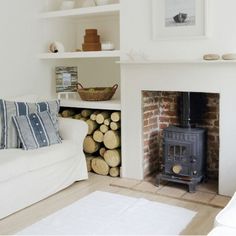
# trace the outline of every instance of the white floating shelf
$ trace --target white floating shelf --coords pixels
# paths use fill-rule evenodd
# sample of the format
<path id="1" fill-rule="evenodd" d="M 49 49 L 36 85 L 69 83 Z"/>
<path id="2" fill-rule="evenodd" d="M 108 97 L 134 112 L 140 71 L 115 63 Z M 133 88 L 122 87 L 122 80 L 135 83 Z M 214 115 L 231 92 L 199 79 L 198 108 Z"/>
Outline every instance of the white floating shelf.
<path id="1" fill-rule="evenodd" d="M 120 51 L 118 50 L 115 50 L 111 51 L 101 51 L 83 52 L 75 52 L 57 53 L 45 53 L 39 54 L 39 58 L 42 59 L 71 59 L 76 58 L 74 59 L 85 58 L 109 58 L 114 57 L 112 58 L 119 57 L 120 57 Z"/>
<path id="2" fill-rule="evenodd" d="M 97 101 L 93 102 L 87 101 L 82 101 L 82 100 L 78 98 L 79 99 L 61 99 L 61 105 L 62 107 L 79 108 L 97 109 L 108 110 L 121 110 L 121 104 L 120 100 L 114 99 L 107 101 Z"/>
<path id="3" fill-rule="evenodd" d="M 146 65 L 151 64 L 225 64 L 236 63 L 236 60 L 215 60 L 209 61 L 211 60 L 196 59 L 198 60 L 191 59 L 187 60 L 189 59 L 178 60 L 179 59 L 175 60 L 136 60 L 138 61 L 132 60 L 134 61 L 128 60 L 119 61 L 116 63 L 122 64 L 133 65 L 138 64 L 142 64 Z"/>
<path id="4" fill-rule="evenodd" d="M 68 17 L 75 18 L 73 17 L 79 18 L 79 17 L 83 18 L 89 16 L 87 17 L 96 16 L 115 15 L 117 14 L 118 15 L 120 11 L 120 4 L 108 4 L 110 5 L 98 6 L 83 8 L 79 8 L 67 10 L 60 10 L 56 11 L 46 12 L 39 14 L 39 18 L 41 19 L 58 18 L 64 17 Z"/>

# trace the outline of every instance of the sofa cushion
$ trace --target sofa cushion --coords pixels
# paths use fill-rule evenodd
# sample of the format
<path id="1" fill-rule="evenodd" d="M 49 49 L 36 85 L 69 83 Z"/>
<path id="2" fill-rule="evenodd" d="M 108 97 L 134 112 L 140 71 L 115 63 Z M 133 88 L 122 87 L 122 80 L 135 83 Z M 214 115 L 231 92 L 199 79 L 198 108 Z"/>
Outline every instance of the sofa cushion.
<path id="1" fill-rule="evenodd" d="M 216 216 L 215 221 L 215 226 L 224 226 L 236 228 L 236 192 L 224 209 L 220 211 L 218 215 Z"/>
<path id="2" fill-rule="evenodd" d="M 57 117 L 59 110 L 59 101 L 53 101 L 45 102 L 33 103 L 17 102 L 13 102 L 4 100 L 0 100 L 0 113 L 2 124 L 2 134 L 1 147 L 2 149 L 15 148 L 20 147 L 20 143 L 18 138 L 17 140 L 17 132 L 12 120 L 12 117 L 15 116 L 23 115 L 27 115 L 31 113 L 38 112 L 49 111 L 52 116 L 53 122 L 56 129 L 58 132 L 58 117 Z"/>
<path id="3" fill-rule="evenodd" d="M 79 152 L 78 147 L 74 142 L 67 140 L 63 140 L 61 144 L 58 144 L 33 150 L 25 151 L 21 149 L 9 149 L 1 150 L 0 167 L 0 182 L 6 181 L 10 179 L 26 173 L 32 171 L 43 168 L 47 166 L 55 164 L 55 163 L 63 161 L 74 156 Z"/>
<path id="4" fill-rule="evenodd" d="M 13 121 L 16 127 L 18 135 L 22 144 L 24 150 L 35 149 L 42 147 L 50 146 L 51 145 L 61 143 L 61 139 L 59 135 L 54 126 L 51 115 L 46 111 L 38 113 L 32 113 L 28 115 L 24 116 L 15 116 L 13 117 Z"/>
<path id="5" fill-rule="evenodd" d="M 227 236 L 232 235 L 230 236 L 236 235 L 236 230 L 235 228 L 225 227 L 221 226 L 223 227 L 216 227 L 207 235 L 210 236 L 225 236 L 229 235 Z"/>
<path id="6" fill-rule="evenodd" d="M 27 94 L 29 95 L 25 95 L 14 97 L 8 98 L 4 98 L 2 99 L 10 101 L 25 102 L 29 102 L 34 103 L 32 102 L 36 103 L 38 100 L 38 96 L 33 94 Z M 2 136 L 2 127 L 1 114 L 0 116 L 0 148 L 1 150 Z"/>

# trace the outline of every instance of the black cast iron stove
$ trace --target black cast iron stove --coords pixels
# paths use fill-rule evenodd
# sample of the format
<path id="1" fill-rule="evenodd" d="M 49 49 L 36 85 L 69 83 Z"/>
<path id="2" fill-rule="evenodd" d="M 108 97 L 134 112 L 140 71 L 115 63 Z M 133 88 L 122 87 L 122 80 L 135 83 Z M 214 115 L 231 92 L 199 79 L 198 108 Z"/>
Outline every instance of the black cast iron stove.
<path id="1" fill-rule="evenodd" d="M 157 177 L 157 184 L 159 185 L 161 180 L 171 181 L 188 185 L 189 192 L 196 192 L 196 185 L 203 180 L 206 176 L 206 130 L 199 128 L 193 128 L 193 123 L 199 121 L 201 113 L 203 112 L 204 100 L 202 94 L 196 93 L 182 93 L 180 107 L 181 127 L 174 126 L 170 126 L 163 131 L 163 167 L 161 173 Z"/>

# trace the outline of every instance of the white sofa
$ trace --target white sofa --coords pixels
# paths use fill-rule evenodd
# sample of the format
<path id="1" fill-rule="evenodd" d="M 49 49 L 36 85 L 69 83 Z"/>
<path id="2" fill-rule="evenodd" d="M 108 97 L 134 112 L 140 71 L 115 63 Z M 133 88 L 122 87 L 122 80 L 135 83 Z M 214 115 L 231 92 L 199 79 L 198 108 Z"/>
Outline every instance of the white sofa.
<path id="1" fill-rule="evenodd" d="M 75 181 L 84 180 L 88 178 L 85 156 L 83 152 L 83 142 L 88 130 L 87 124 L 85 122 L 76 120 L 59 118 L 59 128 L 60 134 L 63 140 L 62 144 L 58 144 L 30 151 L 26 151 L 19 149 L 0 150 L 0 219 L 5 217 L 28 206 L 37 202 L 65 188 L 74 183 Z"/>
<path id="2" fill-rule="evenodd" d="M 236 192 L 224 209 L 219 212 L 215 219 L 215 225 L 214 223 L 215 228 L 208 234 L 208 236 L 212 236 L 229 235 L 236 235 Z"/>

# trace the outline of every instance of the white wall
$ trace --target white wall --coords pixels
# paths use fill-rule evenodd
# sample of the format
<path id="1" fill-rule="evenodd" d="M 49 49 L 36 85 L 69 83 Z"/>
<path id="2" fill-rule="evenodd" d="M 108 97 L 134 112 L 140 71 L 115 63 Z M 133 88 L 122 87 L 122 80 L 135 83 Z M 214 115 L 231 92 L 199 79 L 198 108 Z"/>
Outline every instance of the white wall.
<path id="1" fill-rule="evenodd" d="M 236 117 L 236 113 L 232 107 L 233 102 L 236 98 L 233 91 L 236 86 L 235 74 L 236 76 L 235 64 L 187 64 L 157 64 L 132 64 L 124 64 L 121 69 L 122 121 L 122 172 L 124 177 L 139 179 L 143 179 L 143 166 L 142 113 L 141 90 L 188 91 L 218 92 L 221 94 L 220 115 L 220 162 L 219 193 L 226 195 L 232 195 L 236 189 L 234 183 L 236 179 L 234 168 L 235 163 L 234 152 L 234 133 L 233 124 Z M 200 59 L 205 53 L 216 53 L 221 54 L 231 52 L 236 52 L 236 31 L 234 31 L 233 24 L 236 20 L 235 10 L 236 4 L 236 0 L 209 0 L 209 30 L 210 36 L 208 39 L 194 40 L 173 40 L 153 41 L 151 27 L 152 23 L 151 8 L 151 0 L 121 0 L 121 50 L 126 53 L 132 50 L 137 53 L 146 54 L 147 58 L 168 60 L 179 59 Z"/>
<path id="2" fill-rule="evenodd" d="M 39 43 L 41 39 L 41 35 L 39 21 L 36 19 L 37 13 L 41 8 L 41 3 L 37 0 L 1 0 L 0 15 L 0 66 L 1 70 L 0 75 L 0 93 L 1 97 L 17 95 L 21 95 L 27 93 L 40 93 L 44 92 L 47 93 L 47 84 L 43 78 L 44 76 L 41 63 L 36 56 L 39 51 Z"/>
<path id="3" fill-rule="evenodd" d="M 211 52 L 220 54 L 230 52 L 236 52 L 236 32 L 234 29 L 234 22 L 236 22 L 236 16 L 235 12 L 236 4 L 236 0 L 228 0 L 224 1 L 220 0 L 209 0 L 209 27 L 210 35 L 209 39 L 199 40 L 155 41 L 151 40 L 151 0 L 121 0 L 121 47 L 123 51 L 128 52 L 132 49 L 138 52 L 143 52 L 151 58 L 162 59 L 193 58 L 191 59 L 201 58 L 203 54 Z"/>

